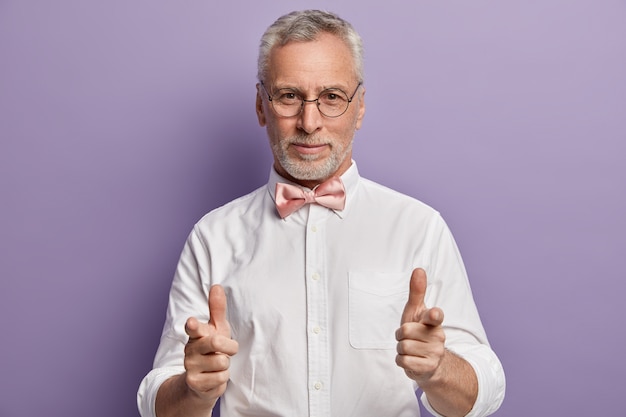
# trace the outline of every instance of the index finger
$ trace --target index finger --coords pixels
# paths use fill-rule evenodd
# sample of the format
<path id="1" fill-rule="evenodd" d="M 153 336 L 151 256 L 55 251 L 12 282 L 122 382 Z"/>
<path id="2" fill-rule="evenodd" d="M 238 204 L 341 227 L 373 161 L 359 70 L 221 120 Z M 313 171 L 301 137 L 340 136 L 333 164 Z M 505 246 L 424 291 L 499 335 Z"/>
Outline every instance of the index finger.
<path id="1" fill-rule="evenodd" d="M 209 333 L 206 328 L 205 330 L 206 324 L 204 326 L 194 317 L 189 317 L 185 324 L 185 331 L 187 335 L 188 335 L 190 339 L 198 339 L 209 335 Z"/>
<path id="2" fill-rule="evenodd" d="M 237 353 L 238 349 L 238 342 L 232 339 L 227 335 L 220 334 L 219 332 L 211 331 L 210 326 L 206 323 L 199 322 L 195 317 L 190 317 L 185 324 L 185 331 L 189 337 L 189 344 L 194 344 L 194 351 L 198 352 L 204 355 L 215 353 L 222 353 L 231 356 Z"/>
<path id="3" fill-rule="evenodd" d="M 427 309 L 423 312 L 419 322 L 428 326 L 434 327 L 442 325 L 444 318 L 444 314 L 442 310 L 437 307 L 432 307 L 434 308 Z"/>

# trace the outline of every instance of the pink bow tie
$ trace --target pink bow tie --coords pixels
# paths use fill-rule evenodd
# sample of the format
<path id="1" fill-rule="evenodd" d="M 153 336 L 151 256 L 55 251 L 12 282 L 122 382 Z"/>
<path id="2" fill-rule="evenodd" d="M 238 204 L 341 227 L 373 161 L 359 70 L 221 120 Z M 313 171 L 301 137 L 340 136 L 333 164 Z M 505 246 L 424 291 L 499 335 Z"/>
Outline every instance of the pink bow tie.
<path id="1" fill-rule="evenodd" d="M 345 189 L 341 180 L 337 177 L 333 177 L 328 180 L 318 185 L 311 191 L 306 191 L 296 186 L 280 183 L 276 184 L 275 200 L 277 209 L 281 218 L 285 218 L 306 204 L 316 203 L 325 207 L 337 210 L 343 210 L 345 203 Z"/>

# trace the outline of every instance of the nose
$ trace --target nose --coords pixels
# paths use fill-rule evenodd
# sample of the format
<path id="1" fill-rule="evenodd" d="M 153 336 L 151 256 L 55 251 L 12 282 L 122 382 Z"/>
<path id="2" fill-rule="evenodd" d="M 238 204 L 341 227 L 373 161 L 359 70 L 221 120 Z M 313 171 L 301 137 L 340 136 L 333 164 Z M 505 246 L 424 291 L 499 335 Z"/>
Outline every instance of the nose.
<path id="1" fill-rule="evenodd" d="M 323 117 L 318 108 L 317 100 L 304 100 L 302 105 L 302 109 L 298 117 L 297 127 L 302 130 L 308 134 L 310 134 L 321 128 L 323 123 Z"/>

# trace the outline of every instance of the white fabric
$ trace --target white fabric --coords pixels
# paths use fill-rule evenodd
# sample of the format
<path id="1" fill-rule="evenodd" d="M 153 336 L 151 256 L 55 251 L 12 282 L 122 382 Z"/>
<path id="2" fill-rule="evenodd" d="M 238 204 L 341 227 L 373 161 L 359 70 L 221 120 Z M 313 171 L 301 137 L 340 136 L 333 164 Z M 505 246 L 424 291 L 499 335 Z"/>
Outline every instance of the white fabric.
<path id="1" fill-rule="evenodd" d="M 416 267 L 425 268 L 428 278 L 426 304 L 443 308 L 447 348 L 464 357 L 476 370 L 479 381 L 479 398 L 470 416 L 485 416 L 497 409 L 504 397 L 504 373 L 497 357 L 490 348 L 475 306 L 463 264 L 452 236 L 438 212 L 416 200 L 360 177 L 355 162 L 342 177 L 346 188 L 346 205 L 344 211 L 334 211 L 314 204 L 306 206 L 285 219 L 279 218 L 273 200 L 275 182 L 286 182 L 272 170 L 268 184 L 208 214 L 195 225 L 183 250 L 173 282 L 164 330 L 152 370 L 143 381 L 137 394 L 141 416 L 153 416 L 157 389 L 164 380 L 183 371 L 183 350 L 187 339 L 183 324 L 190 315 L 208 321 L 207 297 L 210 285 L 221 284 L 226 290 L 232 335 L 239 343 L 239 353 L 231 359 L 231 380 L 221 400 L 221 417 L 295 417 L 343 417 L 418 416 L 417 387 L 395 363 L 395 334 L 407 298 L 411 271 Z"/>

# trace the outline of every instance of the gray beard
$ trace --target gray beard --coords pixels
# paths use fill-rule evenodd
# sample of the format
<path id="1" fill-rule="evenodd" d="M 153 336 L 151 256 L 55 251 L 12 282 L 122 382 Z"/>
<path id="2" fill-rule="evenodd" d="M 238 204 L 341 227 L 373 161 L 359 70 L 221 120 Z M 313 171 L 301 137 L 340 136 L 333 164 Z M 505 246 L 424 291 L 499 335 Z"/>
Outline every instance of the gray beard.
<path id="1" fill-rule="evenodd" d="M 315 163 L 318 157 L 314 155 L 303 155 L 296 159 L 289 156 L 287 152 L 287 147 L 282 144 L 289 144 L 297 140 L 291 139 L 284 142 L 274 143 L 272 146 L 273 152 L 282 168 L 291 176 L 296 179 L 309 181 L 324 180 L 334 175 L 337 171 L 344 160 L 352 149 L 352 141 L 344 148 L 336 145 L 332 148 L 329 156 L 321 163 Z"/>

